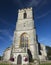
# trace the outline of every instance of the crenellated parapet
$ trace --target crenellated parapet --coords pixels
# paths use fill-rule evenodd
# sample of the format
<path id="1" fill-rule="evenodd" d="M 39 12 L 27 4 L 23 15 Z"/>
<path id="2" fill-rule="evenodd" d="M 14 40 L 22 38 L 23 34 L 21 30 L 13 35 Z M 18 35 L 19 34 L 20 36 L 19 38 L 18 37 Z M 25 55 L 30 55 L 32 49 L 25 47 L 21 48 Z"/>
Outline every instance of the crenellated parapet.
<path id="1" fill-rule="evenodd" d="M 32 10 L 32 7 L 30 8 L 19 9 L 18 12 L 30 11 Z"/>

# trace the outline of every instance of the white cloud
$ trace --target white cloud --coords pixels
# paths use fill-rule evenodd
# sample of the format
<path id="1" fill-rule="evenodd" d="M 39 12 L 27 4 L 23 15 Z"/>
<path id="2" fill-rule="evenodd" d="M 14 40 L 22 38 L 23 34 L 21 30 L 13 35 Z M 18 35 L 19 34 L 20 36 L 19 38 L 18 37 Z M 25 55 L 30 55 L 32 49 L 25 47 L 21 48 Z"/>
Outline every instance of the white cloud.
<path id="1" fill-rule="evenodd" d="M 15 25 L 14 24 L 10 24 L 9 22 L 2 18 L 0 18 L 0 22 L 3 22 L 1 23 L 7 26 L 9 26 L 9 25 L 13 27 L 15 27 Z"/>
<path id="2" fill-rule="evenodd" d="M 42 1 L 40 0 L 32 0 L 30 4 L 28 5 L 31 6 L 36 6 Z"/>
<path id="3" fill-rule="evenodd" d="M 35 7 L 40 6 L 38 8 L 42 7 L 43 5 L 47 3 L 47 0 L 31 0 L 31 2 L 26 6 L 33 6 Z"/>
<path id="4" fill-rule="evenodd" d="M 9 30 L 0 30 L 0 33 L 3 33 L 1 34 L 7 37 L 9 41 L 12 41 L 13 39 L 13 35 L 12 37 Z M 0 39 L 4 40 L 2 41 L 7 41 L 6 38 L 5 38 L 2 36 L 0 36 Z"/>
<path id="5" fill-rule="evenodd" d="M 48 46 L 51 46 L 51 42 L 50 38 L 44 37 L 42 38 L 40 38 L 39 41 L 41 43 Z"/>
<path id="6" fill-rule="evenodd" d="M 48 15 L 51 11 L 47 11 L 49 12 L 43 14 L 40 16 L 36 17 L 36 18 L 40 19 L 38 18 L 42 18 Z"/>
<path id="7" fill-rule="evenodd" d="M 7 32 L 6 28 L 5 30 L 0 29 L 0 32 Z"/>
<path id="8" fill-rule="evenodd" d="M 27 5 L 28 6 L 36 6 L 43 0 L 30 0 L 32 1 L 27 0 L 28 3 L 29 1 L 29 4 L 26 3 L 26 0 L 25 2 Z M 22 1 L 20 0 L 13 0 L 13 1 L 16 5 L 18 3 L 21 8 L 22 5 L 22 7 L 26 5 L 23 5 Z"/>
<path id="9" fill-rule="evenodd" d="M 41 0 L 41 2 L 38 8 L 39 9 L 43 6 L 44 6 L 48 3 L 47 0 Z"/>

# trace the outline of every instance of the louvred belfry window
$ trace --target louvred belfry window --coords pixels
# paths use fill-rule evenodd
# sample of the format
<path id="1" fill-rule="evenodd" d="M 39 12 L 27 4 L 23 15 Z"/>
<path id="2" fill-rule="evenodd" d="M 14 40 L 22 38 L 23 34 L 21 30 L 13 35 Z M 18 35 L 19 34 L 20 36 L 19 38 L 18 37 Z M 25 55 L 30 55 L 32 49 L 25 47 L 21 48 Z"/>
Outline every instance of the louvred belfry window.
<path id="1" fill-rule="evenodd" d="M 27 15 L 25 11 L 24 15 L 24 19 L 27 18 Z"/>

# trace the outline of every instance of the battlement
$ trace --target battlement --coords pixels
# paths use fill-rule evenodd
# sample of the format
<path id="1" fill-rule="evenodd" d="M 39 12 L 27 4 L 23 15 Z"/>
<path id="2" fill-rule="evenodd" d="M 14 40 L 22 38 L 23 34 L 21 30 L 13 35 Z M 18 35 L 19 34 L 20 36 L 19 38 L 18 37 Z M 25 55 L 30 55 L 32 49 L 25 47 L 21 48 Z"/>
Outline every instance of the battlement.
<path id="1" fill-rule="evenodd" d="M 33 18 L 32 11 L 32 7 L 28 8 L 20 9 L 18 11 L 18 17 L 19 21 L 21 19 L 24 20 L 22 19 L 28 19 Z M 26 15 L 26 18 L 25 17 Z"/>
<path id="2" fill-rule="evenodd" d="M 19 9 L 18 12 L 30 11 L 32 11 L 32 7 L 29 8 Z"/>

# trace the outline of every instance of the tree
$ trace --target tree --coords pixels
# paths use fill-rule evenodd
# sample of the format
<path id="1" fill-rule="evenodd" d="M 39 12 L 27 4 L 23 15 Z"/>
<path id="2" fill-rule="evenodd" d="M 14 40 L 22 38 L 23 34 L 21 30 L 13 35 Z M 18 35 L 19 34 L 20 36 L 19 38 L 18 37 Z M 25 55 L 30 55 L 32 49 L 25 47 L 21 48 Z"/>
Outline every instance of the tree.
<path id="1" fill-rule="evenodd" d="M 0 56 L 0 61 L 2 58 L 2 56 Z"/>
<path id="2" fill-rule="evenodd" d="M 47 56 L 50 61 L 51 59 L 51 47 L 47 46 L 46 45 L 47 52 Z"/>

